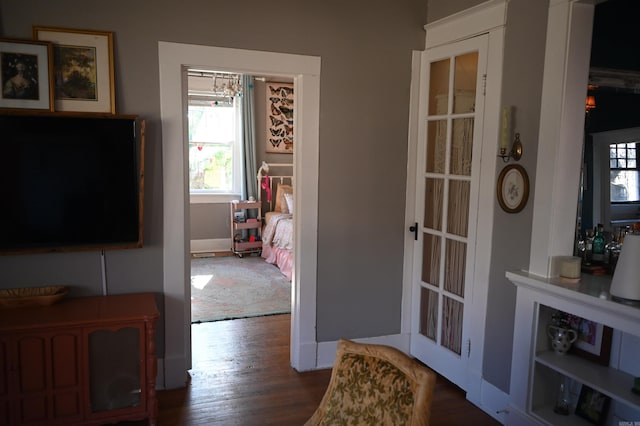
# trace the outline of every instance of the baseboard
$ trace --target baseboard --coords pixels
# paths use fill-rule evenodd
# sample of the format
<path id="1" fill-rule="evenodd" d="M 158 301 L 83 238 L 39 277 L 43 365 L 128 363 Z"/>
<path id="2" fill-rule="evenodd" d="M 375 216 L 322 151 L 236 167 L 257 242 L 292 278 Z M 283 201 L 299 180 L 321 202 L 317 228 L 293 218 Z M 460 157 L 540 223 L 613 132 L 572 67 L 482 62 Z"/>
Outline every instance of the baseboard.
<path id="1" fill-rule="evenodd" d="M 177 357 L 175 358 L 164 358 L 162 363 L 163 367 L 163 377 L 164 389 L 175 389 L 185 387 L 188 380 L 188 371 L 185 369 L 186 361 L 184 357 Z"/>
<path id="2" fill-rule="evenodd" d="M 380 336 L 368 338 L 361 338 L 351 339 L 359 343 L 380 344 L 394 347 L 406 353 L 409 351 L 409 335 L 399 334 L 394 335 Z M 318 342 L 318 352 L 317 356 L 316 369 L 331 368 L 333 365 L 338 341 L 332 341 L 328 342 Z"/>
<path id="3" fill-rule="evenodd" d="M 232 246 L 230 237 L 225 239 L 206 239 L 190 240 L 190 251 L 192 254 L 195 253 L 228 252 Z"/>
<path id="4" fill-rule="evenodd" d="M 535 420 L 517 407 L 510 405 L 508 410 L 507 416 L 507 420 L 504 424 L 516 426 L 540 426 L 541 423 Z"/>
<path id="5" fill-rule="evenodd" d="M 480 399 L 479 403 L 471 400 L 470 401 L 503 425 L 508 423 L 507 422 L 509 411 L 510 399 L 509 394 L 506 393 L 485 380 L 482 380 L 481 385 Z"/>

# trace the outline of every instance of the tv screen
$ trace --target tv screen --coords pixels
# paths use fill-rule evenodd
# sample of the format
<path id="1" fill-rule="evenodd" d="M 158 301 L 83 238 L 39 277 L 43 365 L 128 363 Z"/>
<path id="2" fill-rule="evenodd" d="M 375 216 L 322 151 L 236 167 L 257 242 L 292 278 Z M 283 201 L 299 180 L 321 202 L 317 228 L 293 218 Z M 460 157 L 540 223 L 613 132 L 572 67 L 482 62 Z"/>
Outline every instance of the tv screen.
<path id="1" fill-rule="evenodd" d="M 143 137 L 138 147 L 135 117 L 117 117 L 112 118 L 44 115 L 40 116 L 0 115 L 0 239 L 0 253 L 91 250 L 140 247 L 142 243 L 142 169 Z"/>

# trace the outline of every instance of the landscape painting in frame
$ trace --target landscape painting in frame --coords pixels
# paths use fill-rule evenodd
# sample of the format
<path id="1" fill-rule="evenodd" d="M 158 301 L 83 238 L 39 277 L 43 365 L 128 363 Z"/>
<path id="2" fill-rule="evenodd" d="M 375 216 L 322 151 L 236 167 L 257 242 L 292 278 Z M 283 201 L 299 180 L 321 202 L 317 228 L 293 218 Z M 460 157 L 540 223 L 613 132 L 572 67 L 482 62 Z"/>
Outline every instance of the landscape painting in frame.
<path id="1" fill-rule="evenodd" d="M 294 91 L 293 84 L 287 83 L 268 82 L 266 85 L 266 101 L 267 119 L 266 126 L 267 130 L 266 139 L 266 153 L 293 153 L 294 143 Z"/>
<path id="2" fill-rule="evenodd" d="M 113 52 L 113 36 L 111 32 L 78 30 L 58 28 L 34 27 L 34 38 L 53 42 L 53 58 L 54 90 L 55 108 L 59 111 L 69 111 L 115 113 L 115 100 Z"/>
<path id="3" fill-rule="evenodd" d="M 0 108 L 15 109 L 27 109 L 53 111 L 53 98 L 51 78 L 52 51 L 50 43 L 7 39 L 0 39 L 0 81 L 2 89 L 0 93 Z"/>

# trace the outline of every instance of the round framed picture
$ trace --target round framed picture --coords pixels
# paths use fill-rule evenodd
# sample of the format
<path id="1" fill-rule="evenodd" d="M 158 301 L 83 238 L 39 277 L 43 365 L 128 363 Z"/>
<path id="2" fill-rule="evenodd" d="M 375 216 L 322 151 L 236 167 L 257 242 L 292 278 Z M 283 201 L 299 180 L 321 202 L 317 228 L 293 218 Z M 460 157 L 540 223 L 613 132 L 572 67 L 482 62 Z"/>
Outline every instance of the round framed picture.
<path id="1" fill-rule="evenodd" d="M 527 202 L 529 194 L 529 180 L 525 169 L 519 165 L 512 164 L 504 167 L 499 176 L 497 184 L 497 195 L 498 201 L 502 209 L 509 213 L 516 213 L 522 210 L 525 206 Z"/>

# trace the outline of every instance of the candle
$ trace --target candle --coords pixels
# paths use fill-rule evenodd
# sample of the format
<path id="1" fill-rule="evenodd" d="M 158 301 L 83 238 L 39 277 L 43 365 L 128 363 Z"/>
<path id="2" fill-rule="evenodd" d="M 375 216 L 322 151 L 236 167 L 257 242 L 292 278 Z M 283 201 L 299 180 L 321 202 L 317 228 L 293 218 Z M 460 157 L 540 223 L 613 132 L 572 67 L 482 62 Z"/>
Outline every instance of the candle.
<path id="1" fill-rule="evenodd" d="M 500 146 L 501 152 L 506 152 L 508 143 L 509 131 L 510 108 L 506 106 L 502 108 L 502 126 L 501 131 Z"/>

